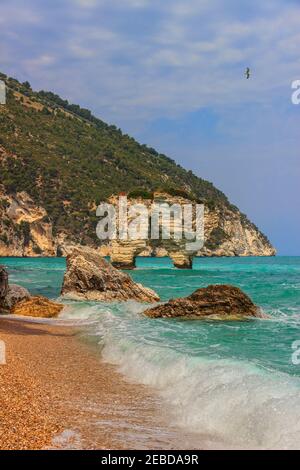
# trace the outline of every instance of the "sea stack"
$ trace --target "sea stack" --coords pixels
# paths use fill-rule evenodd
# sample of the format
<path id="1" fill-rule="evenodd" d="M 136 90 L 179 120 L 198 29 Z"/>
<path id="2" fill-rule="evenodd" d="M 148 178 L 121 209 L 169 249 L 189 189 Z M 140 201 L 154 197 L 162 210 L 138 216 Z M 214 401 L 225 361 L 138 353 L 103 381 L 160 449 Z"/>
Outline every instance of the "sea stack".
<path id="1" fill-rule="evenodd" d="M 67 258 L 67 270 L 64 278 L 62 290 L 62 295 L 70 299 L 79 300 L 102 301 L 121 301 L 134 300 L 142 302 L 155 302 L 159 301 L 159 296 L 152 290 L 134 282 L 129 275 L 115 268 L 109 263 L 95 250 L 81 247 L 83 248 L 76 248 Z"/>
<path id="2" fill-rule="evenodd" d="M 194 210 L 192 218 L 191 231 L 187 233 L 184 218 L 184 211 L 166 221 L 169 226 L 171 236 L 166 238 L 153 239 L 149 237 L 145 239 L 130 239 L 124 240 L 120 239 L 112 240 L 109 247 L 112 265 L 120 269 L 127 270 L 135 269 L 137 256 L 170 257 L 175 268 L 182 269 L 193 269 L 193 259 L 197 256 L 203 257 L 220 256 L 273 256 L 276 252 L 264 235 L 252 224 L 246 221 L 238 210 L 231 207 L 210 204 L 203 200 L 204 208 L 203 228 L 204 232 L 203 243 L 187 243 L 188 240 L 193 240 L 193 235 L 196 219 Z M 146 233 L 152 225 L 151 215 L 155 207 L 166 205 L 171 208 L 192 206 L 195 208 L 197 204 L 201 203 L 196 197 L 184 191 L 171 191 L 173 195 L 166 191 L 158 190 L 153 192 L 141 191 L 132 191 L 127 194 L 126 199 L 129 208 L 142 204 L 148 211 L 149 216 L 148 221 L 143 221 L 141 228 Z M 107 201 L 114 206 L 117 219 L 117 226 L 119 222 L 119 195 L 114 194 Z M 173 235 L 182 233 L 182 227 L 185 227 L 184 237 Z M 127 224 L 131 224 L 131 216 L 128 215 Z"/>

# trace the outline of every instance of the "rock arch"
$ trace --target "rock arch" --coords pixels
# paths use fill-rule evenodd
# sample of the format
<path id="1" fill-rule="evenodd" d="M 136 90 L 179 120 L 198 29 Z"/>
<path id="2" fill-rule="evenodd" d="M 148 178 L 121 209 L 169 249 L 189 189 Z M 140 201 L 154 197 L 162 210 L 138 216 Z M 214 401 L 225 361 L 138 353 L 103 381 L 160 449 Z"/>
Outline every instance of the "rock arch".
<path id="1" fill-rule="evenodd" d="M 175 267 L 181 269 L 192 269 L 193 263 L 193 257 L 197 254 L 199 247 L 194 250 L 187 250 L 187 240 L 183 239 L 176 239 L 173 237 L 166 239 L 159 238 L 154 240 L 149 237 L 148 239 L 138 240 L 121 240 L 119 239 L 111 241 L 110 249 L 111 261 L 114 267 L 121 269 L 134 269 L 136 266 L 136 259 L 139 255 L 158 256 L 159 251 L 170 257 Z M 153 199 L 127 198 L 128 206 L 132 204 L 140 204 L 141 202 L 149 208 L 153 202 L 166 203 L 170 205 L 177 204 L 191 204 L 192 201 L 182 198 L 174 198 L 166 193 L 154 193 Z M 174 233 L 178 227 L 178 220 L 171 220 L 171 232 Z M 118 200 L 116 196 L 112 196 L 109 201 L 114 204 L 117 210 Z M 148 219 L 148 231 L 151 224 Z M 182 230 L 182 225 L 180 225 L 180 230 Z M 183 223 L 181 218 L 180 224 Z M 144 229 L 147 231 L 147 227 Z"/>
<path id="2" fill-rule="evenodd" d="M 145 253 L 151 256 L 158 256 L 154 253 L 159 249 L 164 250 L 166 255 L 172 260 L 174 267 L 181 269 L 192 269 L 193 265 L 193 256 L 196 254 L 191 254 L 187 252 L 181 247 L 175 247 L 172 249 L 167 249 L 163 243 L 160 245 L 153 245 L 150 240 L 148 243 L 141 241 L 129 241 L 127 242 L 113 241 L 111 245 L 111 262 L 113 266 L 119 269 L 131 270 L 136 268 L 136 259 L 140 254 Z"/>

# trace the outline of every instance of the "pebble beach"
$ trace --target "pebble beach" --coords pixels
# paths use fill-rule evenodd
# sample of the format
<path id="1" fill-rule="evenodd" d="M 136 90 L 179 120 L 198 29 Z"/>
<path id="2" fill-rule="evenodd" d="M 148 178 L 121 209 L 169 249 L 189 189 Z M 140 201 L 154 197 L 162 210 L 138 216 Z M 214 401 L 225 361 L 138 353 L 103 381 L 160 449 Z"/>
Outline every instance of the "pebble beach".
<path id="1" fill-rule="evenodd" d="M 177 431 L 163 421 L 163 412 L 153 393 L 142 386 L 129 383 L 110 365 L 103 363 L 91 345 L 82 340 L 82 332 L 75 328 L 31 322 L 17 318 L 2 317 L 0 324 L 0 337 L 6 344 L 6 365 L 0 365 L 0 450 L 80 449 L 87 449 L 178 448 L 180 439 L 185 446 L 184 433 L 180 438 Z"/>

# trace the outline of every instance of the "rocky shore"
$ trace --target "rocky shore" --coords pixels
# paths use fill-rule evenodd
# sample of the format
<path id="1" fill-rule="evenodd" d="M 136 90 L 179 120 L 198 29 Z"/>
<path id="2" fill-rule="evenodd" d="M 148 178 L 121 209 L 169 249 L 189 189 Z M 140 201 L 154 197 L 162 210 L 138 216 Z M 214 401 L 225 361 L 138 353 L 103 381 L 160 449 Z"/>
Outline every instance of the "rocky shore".
<path id="1" fill-rule="evenodd" d="M 6 343 L 6 364 L 0 365 L 0 449 L 35 449 L 58 448 L 93 449 L 162 449 L 187 448 L 196 436 L 184 435 L 169 424 L 164 407 L 150 391 L 142 386 L 126 383 L 113 367 L 102 363 L 98 349 L 87 343 L 88 331 L 77 330 L 73 323 L 66 327 L 60 318 L 42 323 L 38 320 L 21 320 L 21 316 L 52 318 L 59 315 L 65 305 L 42 297 L 33 296 L 23 287 L 10 283 L 6 269 L 2 267 L 0 271 L 0 313 L 10 313 L 19 317 L 0 315 L 0 339 Z M 134 282 L 129 275 L 118 270 L 108 263 L 95 251 L 88 248 L 79 248 L 69 255 L 61 295 L 78 300 L 91 300 L 101 302 L 132 300 L 151 303 L 160 301 L 158 295 L 150 289 Z M 197 290 L 188 297 L 173 299 L 164 304 L 158 304 L 140 314 L 152 318 L 165 318 L 235 320 L 264 317 L 262 313 L 246 294 L 236 287 L 228 285 L 213 285 Z M 197 440 L 194 448 L 200 448 Z"/>
<path id="2" fill-rule="evenodd" d="M 0 450 L 78 449 L 164 449 L 189 448 L 186 442 L 192 443 L 195 437 L 170 426 L 165 418 L 164 409 L 152 392 L 142 386 L 125 382 L 121 375 L 111 366 L 102 362 L 93 346 L 83 341 L 82 332 L 73 327 L 49 325 L 9 319 L 2 316 L 0 323 L 0 337 L 7 345 L 7 365 L 0 365 Z M 199 447 L 198 437 L 193 448 Z"/>

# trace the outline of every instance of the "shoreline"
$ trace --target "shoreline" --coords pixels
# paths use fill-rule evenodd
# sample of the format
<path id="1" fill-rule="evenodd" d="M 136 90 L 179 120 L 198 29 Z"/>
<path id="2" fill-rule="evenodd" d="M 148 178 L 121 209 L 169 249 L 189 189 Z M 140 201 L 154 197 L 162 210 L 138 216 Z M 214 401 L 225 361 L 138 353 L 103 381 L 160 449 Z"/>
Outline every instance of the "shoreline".
<path id="1" fill-rule="evenodd" d="M 197 448 L 199 439 L 171 426 L 168 422 L 164 407 L 159 401 L 155 393 L 144 386 L 127 382 L 114 366 L 104 363 L 96 347 L 85 340 L 83 328 L 49 324 L 9 317 L 0 317 L 0 339 L 6 342 L 6 365 L 0 365 L 0 449 L 35 449 L 108 449 L 112 450 L 139 449 L 176 449 Z"/>

